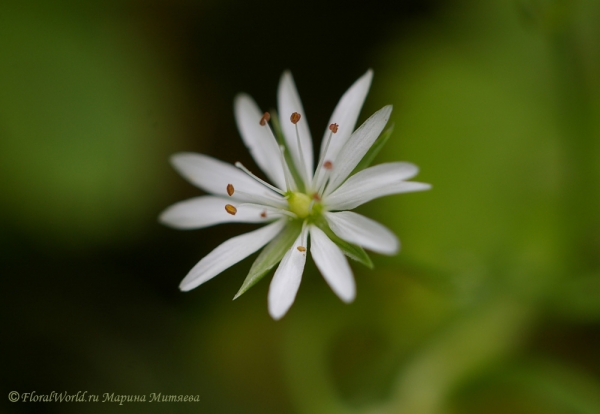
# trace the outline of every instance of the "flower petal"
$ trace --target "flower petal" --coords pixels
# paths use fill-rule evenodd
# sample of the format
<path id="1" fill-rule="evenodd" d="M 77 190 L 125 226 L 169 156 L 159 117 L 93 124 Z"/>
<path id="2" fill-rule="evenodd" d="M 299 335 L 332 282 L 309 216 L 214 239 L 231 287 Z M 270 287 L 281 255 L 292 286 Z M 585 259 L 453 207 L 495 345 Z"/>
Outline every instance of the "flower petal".
<path id="1" fill-rule="evenodd" d="M 370 87 L 373 75 L 373 70 L 368 70 L 365 74 L 358 79 L 344 94 L 337 105 L 329 121 L 328 126 L 334 123 L 338 125 L 338 131 L 333 135 L 324 160 L 334 160 L 341 149 L 353 132 L 361 109 Z M 323 144 L 331 132 L 328 127 L 323 137 Z M 323 155 L 324 147 L 322 145 L 321 150 L 321 158 Z"/>
<path id="2" fill-rule="evenodd" d="M 243 172 L 232 165 L 202 154 L 184 152 L 175 154 L 171 157 L 171 161 L 175 169 L 184 177 L 193 184 L 206 191 L 213 194 L 228 197 L 227 188 L 228 184 L 232 184 L 235 190 L 231 198 L 238 201 L 261 202 L 265 204 L 279 207 L 283 207 L 287 206 L 287 202 L 279 195 L 263 186 Z"/>
<path id="3" fill-rule="evenodd" d="M 341 250 L 326 236 L 324 232 L 314 225 L 310 227 L 311 246 L 310 250 L 316 265 L 327 282 L 334 292 L 345 302 L 350 302 L 354 300 L 355 296 L 355 283 L 352 272 L 348 263 Z"/>
<path id="4" fill-rule="evenodd" d="M 231 266 L 237 263 L 258 250 L 275 237 L 287 223 L 285 219 L 270 224 L 257 230 L 234 237 L 226 241 L 220 245 L 196 264 L 182 281 L 179 286 L 182 291 L 188 291 L 209 280 Z"/>
<path id="5" fill-rule="evenodd" d="M 386 124 L 392 111 L 392 106 L 388 105 L 378 111 L 363 123 L 350 137 L 333 161 L 333 167 L 328 185 L 325 194 L 329 194 L 335 190 L 350 174 L 379 136 Z"/>
<path id="6" fill-rule="evenodd" d="M 225 205 L 233 203 L 231 199 L 212 196 L 201 196 L 179 202 L 172 205 L 162 212 L 159 218 L 160 222 L 169 226 L 180 229 L 195 229 L 207 227 L 221 223 L 232 222 L 257 223 L 272 221 L 273 219 L 280 218 L 282 215 L 271 212 L 267 215 L 262 207 L 254 205 L 243 205 L 238 207 L 235 215 L 229 214 L 225 209 Z"/>
<path id="7" fill-rule="evenodd" d="M 278 188 L 286 190 L 286 186 L 282 163 L 278 162 L 281 158 L 279 146 L 268 124 L 260 125 L 263 114 L 252 98 L 245 94 L 240 94 L 235 98 L 234 105 L 234 109 L 235 117 L 239 131 L 245 144 L 259 167 L 264 171 L 267 176 Z"/>
<path id="8" fill-rule="evenodd" d="M 300 284 L 306 260 L 306 254 L 307 240 L 306 233 L 304 230 L 297 238 L 292 246 L 284 256 L 274 275 L 269 288 L 268 300 L 269 312 L 273 319 L 277 320 L 285 315 L 294 301 Z M 297 250 L 300 247 L 304 247 L 304 251 Z"/>
<path id="9" fill-rule="evenodd" d="M 291 154 L 295 164 L 306 184 L 309 184 L 312 177 L 313 167 L 313 156 L 312 139 L 308 125 L 306 116 L 292 76 L 289 71 L 285 71 L 280 80 L 278 91 L 278 113 L 286 144 Z M 290 120 L 290 117 L 294 112 L 298 112 L 302 116 L 295 126 Z M 301 149 L 298 146 L 298 142 L 296 130 L 297 125 Z"/>
<path id="10" fill-rule="evenodd" d="M 340 212 L 328 212 L 324 215 L 332 231 L 342 239 L 378 253 L 389 255 L 396 254 L 399 250 L 399 241 L 395 234 L 384 226 L 377 222 L 371 219 L 356 213 L 348 211 Z"/>
<path id="11" fill-rule="evenodd" d="M 396 162 L 394 163 L 387 163 L 374 166 L 361 171 L 351 177 L 335 191 L 324 199 L 324 202 L 330 210 L 349 210 L 354 208 L 373 199 L 387 195 L 399 193 L 427 190 L 431 188 L 430 184 L 415 182 L 407 182 L 402 180 L 410 178 L 417 174 L 418 169 L 415 165 L 404 162 Z"/>

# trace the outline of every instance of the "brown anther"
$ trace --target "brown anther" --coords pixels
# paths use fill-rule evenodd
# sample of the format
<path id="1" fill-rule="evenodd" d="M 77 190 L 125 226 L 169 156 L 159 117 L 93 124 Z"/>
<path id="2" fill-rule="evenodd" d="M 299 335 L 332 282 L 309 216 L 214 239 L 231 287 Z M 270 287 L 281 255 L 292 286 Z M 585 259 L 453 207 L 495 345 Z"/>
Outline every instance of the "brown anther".
<path id="1" fill-rule="evenodd" d="M 237 208 L 230 204 L 227 204 L 225 207 L 225 209 L 229 214 L 234 215 L 237 213 Z"/>
<path id="2" fill-rule="evenodd" d="M 339 125 L 334 123 L 330 125 L 329 128 L 334 134 L 337 133 L 339 126 Z"/>
<path id="3" fill-rule="evenodd" d="M 303 246 L 299 246 L 298 245 L 297 250 L 301 252 L 305 252 L 306 250 L 307 249 Z"/>
<path id="4" fill-rule="evenodd" d="M 234 193 L 234 188 L 232 184 L 228 184 L 227 187 L 227 192 L 229 196 L 232 196 Z"/>
<path id="5" fill-rule="evenodd" d="M 318 193 L 314 193 L 312 196 L 312 199 L 318 202 L 321 201 L 321 198 Z"/>
<path id="6" fill-rule="evenodd" d="M 267 112 L 265 112 L 259 122 L 261 126 L 265 126 L 268 121 L 269 123 L 270 118 L 270 114 Z"/>
<path id="7" fill-rule="evenodd" d="M 297 124 L 299 121 L 301 117 L 301 115 L 299 113 L 295 112 L 291 115 L 290 119 L 293 124 Z"/>
<path id="8" fill-rule="evenodd" d="M 265 209 L 264 212 L 263 210 L 260 214 L 260 217 L 265 218 L 267 217 L 267 213 Z"/>
<path id="9" fill-rule="evenodd" d="M 324 168 L 327 170 L 329 170 L 333 169 L 333 164 L 330 160 L 324 162 L 323 167 Z"/>

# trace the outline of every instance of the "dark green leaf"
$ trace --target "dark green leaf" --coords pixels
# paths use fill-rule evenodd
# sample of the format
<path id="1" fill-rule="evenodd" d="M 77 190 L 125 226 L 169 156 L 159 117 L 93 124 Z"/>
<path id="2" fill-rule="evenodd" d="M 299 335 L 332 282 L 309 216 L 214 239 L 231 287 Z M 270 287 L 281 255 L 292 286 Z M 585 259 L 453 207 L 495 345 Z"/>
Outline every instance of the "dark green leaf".
<path id="1" fill-rule="evenodd" d="M 261 252 L 253 264 L 243 284 L 235 296 L 234 300 L 243 294 L 267 274 L 274 266 L 280 262 L 285 254 L 292 246 L 301 231 L 302 226 L 300 221 L 292 221 L 285 227 L 283 231 L 268 244 Z"/>

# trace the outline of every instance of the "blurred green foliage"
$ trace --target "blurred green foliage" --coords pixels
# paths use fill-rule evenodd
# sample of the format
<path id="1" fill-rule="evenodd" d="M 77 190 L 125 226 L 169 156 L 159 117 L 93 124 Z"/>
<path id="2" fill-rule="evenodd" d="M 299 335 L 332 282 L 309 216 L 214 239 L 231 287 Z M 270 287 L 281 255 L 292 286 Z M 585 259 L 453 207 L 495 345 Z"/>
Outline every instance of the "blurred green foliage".
<path id="1" fill-rule="evenodd" d="M 459 414 L 466 413 L 600 413 L 600 25 L 600 3 L 592 0 L 436 1 L 385 2 L 351 7 L 341 2 L 296 4 L 241 2 L 160 1 L 144 2 L 6 1 L 0 3 L 0 264 L 4 287 L 0 307 L 4 319 L 2 384 L 4 391 L 137 394 L 199 394 L 199 404 L 129 404 L 116 408 L 102 404 L 11 404 L 6 412 L 91 413 L 118 410 L 126 412 Z M 434 184 L 430 192 L 388 197 L 362 207 L 363 212 L 390 227 L 403 241 L 402 253 L 389 259 L 373 255 L 374 271 L 354 264 L 358 296 L 352 305 L 341 304 L 310 262 L 295 304 L 283 321 L 272 322 L 265 308 L 269 276 L 247 294 L 231 302 L 253 259 L 246 260 L 190 293 L 178 293 L 177 284 L 193 264 L 226 238 L 253 227 L 228 225 L 196 232 L 174 232 L 155 223 L 158 213 L 171 203 L 199 193 L 169 169 L 168 156 L 175 151 L 192 150 L 252 166 L 235 128 L 230 102 L 241 89 L 253 95 L 264 109 L 274 106 L 277 77 L 286 66 L 293 70 L 315 137 L 344 89 L 370 65 L 376 73 L 362 119 L 386 104 L 393 104 L 394 132 L 375 162 L 407 160 L 422 168 L 417 180 Z"/>
<path id="2" fill-rule="evenodd" d="M 75 248 L 126 239 L 139 232 L 165 199 L 166 182 L 164 172 L 154 167 L 161 162 L 170 137 L 180 136 L 182 131 L 173 101 L 181 102 L 181 95 L 167 63 L 150 48 L 150 40 L 129 32 L 128 26 L 111 20 L 112 16 L 99 5 L 66 3 L 61 8 L 43 1 L 28 3 L 7 1 L 3 3 L 0 18 L 0 130 L 1 200 L 5 213 L 18 228 L 38 239 L 37 234 L 43 233 L 54 241 Z"/>

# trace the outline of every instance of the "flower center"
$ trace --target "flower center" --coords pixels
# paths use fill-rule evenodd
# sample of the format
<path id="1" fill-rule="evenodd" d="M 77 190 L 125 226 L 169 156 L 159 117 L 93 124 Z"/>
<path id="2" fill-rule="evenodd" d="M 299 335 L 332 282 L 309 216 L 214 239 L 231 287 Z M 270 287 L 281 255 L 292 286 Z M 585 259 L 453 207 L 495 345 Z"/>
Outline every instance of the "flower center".
<path id="1" fill-rule="evenodd" d="M 289 196 L 287 200 L 289 205 L 289 210 L 295 214 L 300 218 L 306 218 L 311 212 L 311 208 L 310 210 L 312 200 L 309 196 L 303 193 L 296 192 L 292 192 Z"/>

